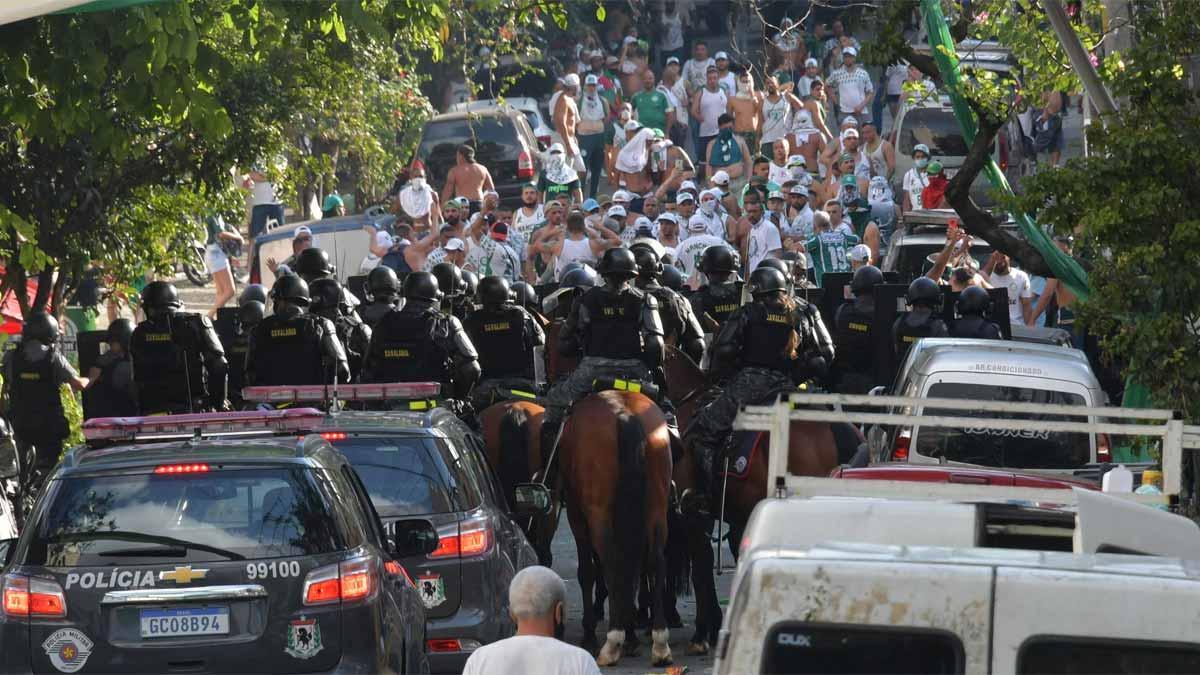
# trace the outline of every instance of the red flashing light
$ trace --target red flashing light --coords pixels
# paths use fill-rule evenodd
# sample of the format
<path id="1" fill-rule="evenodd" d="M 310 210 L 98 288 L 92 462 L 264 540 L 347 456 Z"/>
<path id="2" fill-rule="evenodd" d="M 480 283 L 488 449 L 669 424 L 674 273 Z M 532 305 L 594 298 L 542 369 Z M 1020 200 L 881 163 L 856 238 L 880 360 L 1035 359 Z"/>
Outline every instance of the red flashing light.
<path id="1" fill-rule="evenodd" d="M 444 653 L 459 652 L 463 650 L 459 639 L 447 638 L 445 639 L 431 639 L 427 640 L 427 651 L 431 653 Z"/>
<path id="2" fill-rule="evenodd" d="M 892 453 L 892 461 L 908 461 L 911 439 L 911 430 L 904 430 L 897 435 Z"/>
<path id="3" fill-rule="evenodd" d="M 346 440 L 348 436 L 345 432 L 322 432 L 320 435 L 324 440 L 332 442 L 337 441 Z"/>
<path id="4" fill-rule="evenodd" d="M 210 471 L 210 466 L 205 463 L 193 463 L 189 464 L 180 464 L 160 465 L 155 467 L 154 473 L 158 475 L 170 475 L 187 474 L 206 473 Z"/>

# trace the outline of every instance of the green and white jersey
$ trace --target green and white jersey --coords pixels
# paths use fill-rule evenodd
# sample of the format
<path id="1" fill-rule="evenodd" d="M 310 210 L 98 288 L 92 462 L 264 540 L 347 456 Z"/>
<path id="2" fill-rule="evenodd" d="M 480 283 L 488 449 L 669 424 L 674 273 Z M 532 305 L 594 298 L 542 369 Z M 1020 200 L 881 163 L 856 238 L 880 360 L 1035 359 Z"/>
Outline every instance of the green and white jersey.
<path id="1" fill-rule="evenodd" d="M 817 234 L 807 240 L 806 247 L 812 264 L 817 285 L 821 287 L 823 275 L 829 273 L 850 272 L 852 268 L 849 256 L 849 249 L 861 242 L 860 238 L 841 229 L 830 232 L 825 232 Z"/>

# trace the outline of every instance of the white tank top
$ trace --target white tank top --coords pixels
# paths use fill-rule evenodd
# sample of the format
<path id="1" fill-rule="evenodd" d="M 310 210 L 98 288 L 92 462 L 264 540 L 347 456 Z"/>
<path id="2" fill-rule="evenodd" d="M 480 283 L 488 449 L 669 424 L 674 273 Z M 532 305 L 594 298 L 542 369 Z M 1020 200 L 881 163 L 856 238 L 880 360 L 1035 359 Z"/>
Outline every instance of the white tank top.
<path id="1" fill-rule="evenodd" d="M 788 134 L 791 124 L 791 106 L 786 97 L 781 96 L 778 102 L 772 102 L 769 97 L 764 98 L 763 104 L 762 143 L 772 143 L 783 138 Z"/>
<path id="2" fill-rule="evenodd" d="M 596 258 L 591 249 L 590 244 L 590 239 L 586 237 L 584 239 L 578 240 L 573 240 L 569 238 L 564 239 L 561 253 L 556 260 L 555 271 L 555 278 L 558 279 L 561 274 L 562 268 L 572 262 L 579 261 L 579 262 L 596 263 Z"/>
<path id="3" fill-rule="evenodd" d="M 712 92 L 705 88 L 701 90 L 700 115 L 700 126 L 699 133 L 700 137 L 716 136 L 719 130 L 718 119 L 727 109 L 728 99 L 723 91 Z"/>
<path id="4" fill-rule="evenodd" d="M 883 145 L 884 141 L 880 139 L 875 151 L 865 152 L 870 165 L 870 175 L 887 177 L 887 167 L 886 158 L 883 152 Z"/>

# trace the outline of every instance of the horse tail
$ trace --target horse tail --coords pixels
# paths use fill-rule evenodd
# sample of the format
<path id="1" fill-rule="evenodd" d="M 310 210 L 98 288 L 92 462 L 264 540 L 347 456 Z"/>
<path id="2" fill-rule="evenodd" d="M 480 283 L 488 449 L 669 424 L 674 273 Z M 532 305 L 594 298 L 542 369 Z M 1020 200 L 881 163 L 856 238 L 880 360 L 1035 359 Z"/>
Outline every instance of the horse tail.
<path id="1" fill-rule="evenodd" d="M 498 427 L 499 444 L 498 473 L 505 491 L 506 498 L 511 505 L 514 498 L 514 488 L 517 484 L 528 482 L 531 477 L 529 457 L 528 429 L 529 417 L 528 411 L 519 405 L 511 405 L 503 414 Z"/>
<path id="2" fill-rule="evenodd" d="M 668 581 L 676 598 L 691 595 L 691 572 L 692 564 L 688 539 L 689 516 L 679 512 L 674 504 L 668 511 L 668 534 L 665 551 L 668 573 Z"/>
<path id="3" fill-rule="evenodd" d="M 616 547 L 609 550 L 616 556 L 629 556 L 616 565 L 614 572 L 621 588 L 609 588 L 614 597 L 631 598 L 638 591 L 639 573 L 646 549 L 646 504 L 647 470 L 645 460 L 646 433 L 638 416 L 627 410 L 621 410 L 617 415 L 617 440 L 618 478 L 615 490 L 612 539 Z M 615 561 L 604 561 L 611 565 Z"/>

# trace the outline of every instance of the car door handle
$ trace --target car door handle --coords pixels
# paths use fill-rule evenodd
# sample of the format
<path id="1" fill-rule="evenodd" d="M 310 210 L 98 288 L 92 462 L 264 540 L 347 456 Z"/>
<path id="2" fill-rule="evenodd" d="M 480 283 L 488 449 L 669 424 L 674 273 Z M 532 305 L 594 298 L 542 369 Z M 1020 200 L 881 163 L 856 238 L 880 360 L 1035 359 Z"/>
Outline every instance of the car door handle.
<path id="1" fill-rule="evenodd" d="M 985 477 L 966 474 L 959 474 L 951 473 L 948 478 L 949 483 L 980 485 L 985 485 L 990 483 L 989 479 Z"/>

